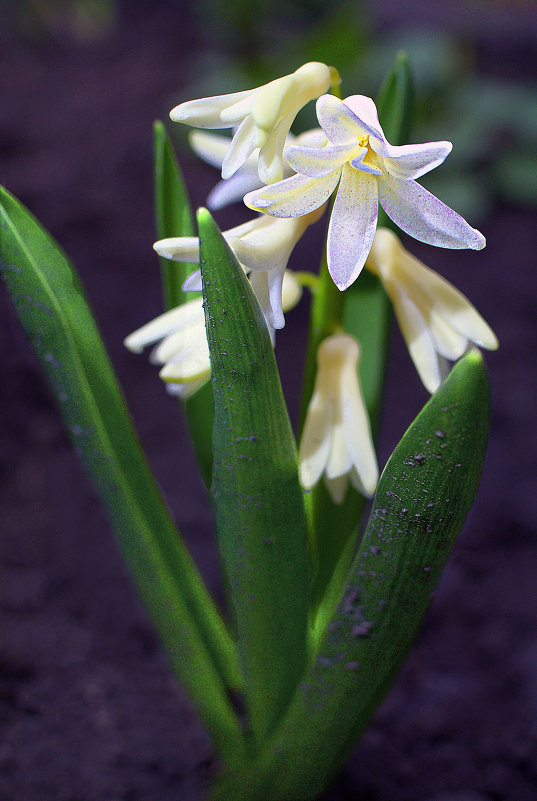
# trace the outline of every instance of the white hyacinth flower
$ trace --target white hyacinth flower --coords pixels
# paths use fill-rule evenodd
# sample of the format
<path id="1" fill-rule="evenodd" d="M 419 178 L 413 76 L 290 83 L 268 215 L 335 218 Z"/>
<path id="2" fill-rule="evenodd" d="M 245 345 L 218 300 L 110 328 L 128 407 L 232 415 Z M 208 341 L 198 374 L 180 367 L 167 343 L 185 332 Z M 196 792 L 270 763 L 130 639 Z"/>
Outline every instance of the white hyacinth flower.
<path id="1" fill-rule="evenodd" d="M 306 229 L 320 217 L 324 210 L 322 208 L 301 218 L 277 219 L 265 215 L 261 215 L 250 221 L 223 232 L 224 237 L 247 273 L 253 272 L 251 279 L 254 290 L 259 290 L 258 298 L 272 336 L 275 329 L 282 329 L 285 323 L 282 302 L 282 284 L 285 270 L 292 251 Z M 195 237 L 175 237 L 157 241 L 153 247 L 160 256 L 184 262 L 199 263 L 199 239 Z M 187 291 L 201 290 L 201 276 L 199 271 L 192 274 L 182 287 Z M 265 276 L 257 275 L 258 271 Z"/>
<path id="2" fill-rule="evenodd" d="M 179 105 L 170 112 L 171 119 L 196 127 L 214 129 L 237 127 L 222 163 L 222 177 L 227 180 L 243 165 L 255 149 L 259 147 L 258 172 L 261 183 L 266 184 L 281 180 L 283 176 L 283 149 L 287 135 L 297 114 L 307 103 L 328 91 L 332 81 L 332 74 L 329 67 L 319 62 L 308 62 L 293 73 L 251 90 L 189 101 Z"/>
<path id="3" fill-rule="evenodd" d="M 378 228 L 365 267 L 379 277 L 393 304 L 395 313 L 410 354 L 423 384 L 430 393 L 436 392 L 444 376 L 444 360 L 455 361 L 463 355 L 471 343 L 488 350 L 495 350 L 498 346 L 498 340 L 491 329 L 466 297 L 448 282 L 409 253 L 402 245 L 398 237 L 390 229 Z"/>
<path id="4" fill-rule="evenodd" d="M 215 211 L 233 203 L 241 202 L 246 194 L 263 186 L 258 174 L 259 149 L 257 147 L 240 168 L 227 180 L 221 179 L 207 196 L 207 207 L 211 210 Z M 190 145 L 195 153 L 204 161 L 214 167 L 221 169 L 226 154 L 230 145 L 230 140 L 227 136 L 199 131 L 193 131 L 189 137 Z M 287 134 L 286 145 L 297 145 L 315 147 L 320 147 L 326 144 L 326 137 L 322 129 L 316 128 L 307 131 L 295 137 L 292 133 Z M 283 177 L 289 177 L 294 172 L 284 159 L 283 168 Z"/>
<path id="5" fill-rule="evenodd" d="M 159 375 L 166 382 L 169 391 L 184 400 L 194 394 L 210 377 L 210 357 L 206 335 L 203 299 L 198 297 L 164 313 L 132 333 L 124 341 L 124 345 L 132 352 L 139 353 L 147 346 L 159 343 L 151 352 L 150 361 L 155 364 L 163 365 Z M 285 312 L 297 305 L 302 293 L 302 289 L 290 271 L 286 270 L 283 278 L 282 303 Z"/>
<path id="6" fill-rule="evenodd" d="M 372 244 L 377 224 L 379 202 L 391 219 L 404 231 L 420 241 L 441 247 L 481 249 L 486 245 L 483 235 L 467 223 L 463 218 L 420 185 L 415 180 L 442 163 L 453 148 L 451 143 L 443 141 L 394 147 L 388 143 L 380 125 L 374 100 L 359 94 L 342 100 L 325 94 L 317 102 L 317 117 L 329 141 L 325 147 L 308 147 L 292 146 L 285 148 L 285 157 L 297 174 L 271 186 L 247 194 L 243 201 L 248 207 L 278 217 L 294 217 L 309 213 L 326 202 L 337 186 L 337 193 L 330 220 L 327 243 L 328 269 L 338 288 L 343 290 L 353 283 L 362 269 Z"/>
<path id="7" fill-rule="evenodd" d="M 163 365 L 159 375 L 165 382 L 173 382 L 174 392 L 184 400 L 196 392 L 210 377 L 210 366 L 209 351 L 205 331 L 204 311 L 202 305 L 202 297 L 194 299 L 164 313 L 132 333 L 123 341 L 126 348 L 135 353 L 140 353 L 146 346 L 160 343 L 151 352 L 150 361 L 155 364 Z"/>
<path id="8" fill-rule="evenodd" d="M 346 334 L 339 334 L 325 338 L 317 351 L 318 368 L 313 395 L 310 402 L 300 445 L 300 481 L 307 491 L 316 485 L 323 474 L 325 483 L 335 503 L 343 502 L 349 481 L 362 494 L 370 496 L 374 493 L 378 479 L 378 467 L 373 445 L 369 420 L 362 396 L 357 371 L 360 354 L 360 349 L 356 339 Z"/>

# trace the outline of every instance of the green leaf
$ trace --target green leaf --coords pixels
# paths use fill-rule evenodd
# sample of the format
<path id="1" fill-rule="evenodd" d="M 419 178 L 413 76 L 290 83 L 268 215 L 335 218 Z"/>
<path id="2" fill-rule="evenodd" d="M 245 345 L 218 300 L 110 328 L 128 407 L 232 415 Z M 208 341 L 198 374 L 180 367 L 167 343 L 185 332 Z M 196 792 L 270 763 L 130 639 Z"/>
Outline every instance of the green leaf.
<path id="1" fill-rule="evenodd" d="M 166 649 L 172 666 L 192 698 L 216 744 L 227 759 L 232 760 L 243 749 L 243 738 L 227 695 L 228 686 L 237 687 L 240 681 L 234 645 L 186 549 L 163 501 L 141 450 L 112 368 L 77 276 L 64 253 L 26 209 L 7 191 L 0 189 L 0 266 L 21 322 L 29 336 L 57 399 L 75 447 L 100 492 L 117 533 L 124 556 Z"/>
<path id="2" fill-rule="evenodd" d="M 271 342 L 260 308 L 243 271 L 207 210 L 198 212 L 207 335 L 210 349 L 214 407 L 213 447 L 214 451 L 213 494 L 216 512 L 219 547 L 225 566 L 231 603 L 236 622 L 239 650 L 246 682 L 246 698 L 255 739 L 262 740 L 280 718 L 304 669 L 310 584 L 310 571 L 303 498 L 298 476 L 296 448 L 282 392 Z"/>
<path id="3" fill-rule="evenodd" d="M 174 237 L 192 236 L 196 235 L 189 198 L 172 144 L 162 122 L 157 120 L 154 124 L 154 190 L 156 231 L 159 239 Z M 206 486 L 210 486 L 212 465 L 212 445 L 211 441 L 212 421 L 212 395 L 210 387 L 206 385 L 184 403 L 187 425 L 194 449 L 199 469 Z M 163 258 L 159 258 L 163 288 L 165 309 L 171 308 L 198 297 L 201 293 L 193 292 L 183 293 L 182 286 L 185 280 L 199 266 Z"/>
<path id="4" fill-rule="evenodd" d="M 379 92 L 377 99 L 377 105 L 379 116 L 386 138 L 392 145 L 400 145 L 408 142 L 412 125 L 414 94 L 411 73 L 408 58 L 405 52 L 399 51 L 396 56 L 392 69 L 386 78 Z"/>
<path id="5" fill-rule="evenodd" d="M 486 450 L 490 416 L 489 386 L 481 354 L 473 350 L 453 368 L 452 372 L 416 418 L 393 453 L 381 477 L 368 525 L 334 616 L 330 622 L 313 665 L 305 676 L 282 724 L 260 761 L 249 771 L 229 783 L 216 798 L 232 797 L 238 801 L 249 799 L 299 801 L 316 798 L 355 743 L 391 683 L 417 633 L 442 570 L 476 494 Z M 249 788 L 249 792 L 231 792 L 234 786 Z"/>
<path id="6" fill-rule="evenodd" d="M 153 154 L 154 158 L 154 195 L 156 231 L 158 239 L 187 236 L 191 237 L 196 235 L 190 201 L 173 147 L 163 123 L 158 119 L 154 124 Z M 164 305 L 166 309 L 173 308 L 188 300 L 198 297 L 200 293 L 184 293 L 181 286 L 188 276 L 197 269 L 197 265 L 185 263 L 159 257 L 164 295 Z"/>

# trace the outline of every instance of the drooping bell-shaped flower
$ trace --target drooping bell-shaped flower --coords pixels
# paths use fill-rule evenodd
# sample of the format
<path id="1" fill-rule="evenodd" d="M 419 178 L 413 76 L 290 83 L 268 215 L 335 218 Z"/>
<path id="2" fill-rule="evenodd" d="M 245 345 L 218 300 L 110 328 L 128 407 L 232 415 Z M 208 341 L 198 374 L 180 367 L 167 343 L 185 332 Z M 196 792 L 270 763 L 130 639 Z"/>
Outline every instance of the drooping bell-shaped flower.
<path id="1" fill-rule="evenodd" d="M 324 473 L 324 481 L 335 503 L 343 502 L 349 481 L 362 494 L 370 496 L 374 493 L 378 478 L 378 467 L 372 440 L 369 420 L 362 396 L 357 372 L 360 353 L 359 345 L 354 338 L 346 334 L 338 334 L 324 339 L 317 352 L 318 367 L 314 390 L 308 409 L 300 446 L 300 480 L 306 490 L 312 489 Z"/>
<path id="2" fill-rule="evenodd" d="M 315 222 L 322 214 L 325 209 L 320 208 L 312 214 L 299 218 L 279 219 L 261 215 L 248 222 L 223 232 L 224 237 L 247 273 L 266 273 L 265 278 L 255 275 L 252 279 L 252 287 L 267 287 L 259 298 L 270 331 L 283 328 L 285 323 L 282 304 L 282 283 L 284 274 L 291 252 L 308 226 Z M 199 241 L 197 237 L 176 237 L 160 240 L 154 244 L 154 248 L 160 256 L 184 262 L 199 263 Z M 197 272 L 191 275 L 184 285 L 184 290 L 191 291 L 201 289 L 201 274 Z"/>
<path id="3" fill-rule="evenodd" d="M 174 393 L 184 400 L 196 392 L 210 377 L 210 356 L 205 331 L 204 313 L 200 296 L 164 313 L 135 331 L 124 340 L 124 344 L 131 352 L 140 353 L 146 346 L 160 343 L 151 351 L 150 360 L 153 364 L 163 365 L 159 375 L 164 381 L 174 383 Z"/>
<path id="4" fill-rule="evenodd" d="M 362 269 L 372 244 L 377 224 L 379 202 L 388 215 L 404 232 L 425 243 L 448 248 L 469 248 L 479 250 L 485 246 L 484 236 L 415 180 L 441 164 L 452 149 L 451 143 L 443 141 L 394 147 L 388 143 L 380 125 L 374 100 L 360 95 L 351 96 L 342 101 L 332 95 L 323 95 L 317 102 L 317 116 L 328 140 L 324 147 L 289 146 L 285 150 L 285 157 L 297 174 L 271 186 L 247 194 L 243 200 L 249 208 L 277 217 L 294 217 L 309 213 L 324 204 L 337 187 L 337 192 L 330 220 L 327 243 L 328 268 L 336 285 L 343 290 L 353 283 Z"/>
<path id="5" fill-rule="evenodd" d="M 132 333 L 124 340 L 124 344 L 131 352 L 140 353 L 146 346 L 158 343 L 151 352 L 150 361 L 155 364 L 162 365 L 159 375 L 167 384 L 168 390 L 184 400 L 194 394 L 210 378 L 210 357 L 206 334 L 203 301 L 200 296 L 160 315 Z M 298 303 L 303 291 L 291 271 L 286 270 L 283 277 L 281 294 L 283 309 L 287 312 Z M 258 299 L 263 310 L 264 297 Z"/>
<path id="6" fill-rule="evenodd" d="M 222 163 L 222 177 L 226 179 L 232 176 L 246 161 L 255 149 L 259 147 L 258 171 L 261 182 L 267 184 L 281 180 L 283 173 L 282 154 L 287 135 L 298 112 L 310 101 L 319 97 L 329 89 L 332 81 L 332 72 L 328 66 L 319 62 L 308 62 L 293 73 L 251 90 L 189 101 L 179 105 L 170 112 L 171 119 L 196 127 L 212 129 L 237 128 Z"/>
<path id="7" fill-rule="evenodd" d="M 365 267 L 379 277 L 392 302 L 397 319 L 410 354 L 423 384 L 429 392 L 434 393 L 444 377 L 446 360 L 454 361 L 460 358 L 472 343 L 489 350 L 495 350 L 498 346 L 498 341 L 492 330 L 465 296 L 448 282 L 409 253 L 395 234 L 387 228 L 378 228 Z"/>

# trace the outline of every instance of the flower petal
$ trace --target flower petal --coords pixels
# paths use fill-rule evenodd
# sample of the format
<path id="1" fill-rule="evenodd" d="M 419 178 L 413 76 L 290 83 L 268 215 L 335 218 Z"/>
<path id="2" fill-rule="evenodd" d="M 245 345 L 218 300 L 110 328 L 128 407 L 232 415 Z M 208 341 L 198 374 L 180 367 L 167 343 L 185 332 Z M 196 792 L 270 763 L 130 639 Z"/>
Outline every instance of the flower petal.
<path id="1" fill-rule="evenodd" d="M 242 166 L 257 147 L 257 130 L 254 122 L 250 116 L 244 119 L 235 133 L 227 152 L 222 163 L 222 179 L 228 179 Z"/>
<path id="2" fill-rule="evenodd" d="M 208 375 L 204 375 L 198 378 L 183 382 L 175 382 L 167 380 L 165 383 L 166 389 L 168 393 L 177 397 L 184 401 L 193 395 L 206 384 L 210 377 L 210 371 Z"/>
<path id="3" fill-rule="evenodd" d="M 377 178 L 366 173 L 359 172 L 349 165 L 345 165 L 330 220 L 327 243 L 328 267 L 331 276 L 340 290 L 346 289 L 357 277 L 362 269 L 374 239 L 378 213 L 377 200 Z"/>
<path id="4" fill-rule="evenodd" d="M 428 326 L 421 312 L 412 300 L 405 294 L 398 291 L 392 284 L 384 284 L 392 301 L 397 319 L 412 360 L 425 387 L 432 395 L 439 386 L 442 379 L 440 364 Z"/>
<path id="5" fill-rule="evenodd" d="M 342 414 L 346 445 L 356 472 L 351 474 L 351 480 L 355 488 L 364 495 L 371 497 L 374 493 L 378 480 L 379 473 L 377 459 L 374 449 L 369 419 L 362 396 L 357 373 L 354 370 L 348 380 L 356 384 L 355 390 L 346 394 L 342 399 Z"/>
<path id="6" fill-rule="evenodd" d="M 296 115 L 294 111 L 284 116 L 274 129 L 270 131 L 265 142 L 259 151 L 258 170 L 259 180 L 264 184 L 272 184 L 282 180 L 284 172 L 283 161 L 283 152 L 285 141 L 288 135 L 290 127 Z"/>
<path id="7" fill-rule="evenodd" d="M 478 250 L 482 249 L 486 243 L 482 234 L 467 223 L 462 217 L 419 184 L 412 180 L 404 180 L 386 174 L 378 179 L 379 199 L 381 205 L 391 219 L 404 231 L 418 240 L 432 245 L 454 249 L 467 248 Z"/>
<path id="8" fill-rule="evenodd" d="M 261 186 L 257 171 L 257 162 L 255 172 L 244 169 L 250 160 L 249 158 L 242 167 L 228 179 L 219 181 L 211 191 L 207 197 L 207 207 L 212 211 L 216 211 L 229 205 L 237 202 L 241 202 L 246 194 L 255 190 Z"/>
<path id="9" fill-rule="evenodd" d="M 440 315 L 433 305 L 429 310 L 429 313 L 424 315 L 432 337 L 434 342 L 434 347 L 438 354 L 451 361 L 456 361 L 463 355 L 467 348 L 468 344 L 468 338 L 459 333 L 445 318 Z"/>
<path id="10" fill-rule="evenodd" d="M 392 146 L 386 140 L 380 141 L 370 138 L 370 144 L 373 150 L 385 159 L 384 166 L 393 177 L 404 179 L 416 179 L 442 164 L 452 149 L 452 143 L 445 141 L 399 146 Z"/>
<path id="11" fill-rule="evenodd" d="M 350 161 L 351 166 L 360 171 L 369 173 L 375 175 L 380 176 L 383 174 L 381 169 L 380 169 L 375 165 L 379 160 L 375 158 L 375 163 L 372 163 L 372 159 L 368 149 L 364 147 L 360 149 L 357 155 L 353 158 Z M 366 163 L 365 158 L 369 155 L 368 161 Z"/>
<path id="12" fill-rule="evenodd" d="M 376 106 L 373 100 L 367 96 L 359 95 L 354 95 L 344 99 L 343 103 L 351 112 L 351 117 L 360 128 L 361 132 L 373 137 L 381 142 L 386 142 L 385 137 L 379 122 Z"/>
<path id="13" fill-rule="evenodd" d="M 192 343 L 206 338 L 204 314 L 202 308 L 198 318 L 190 324 L 179 329 L 173 332 L 164 338 L 160 344 L 155 347 L 151 354 L 150 359 L 151 363 L 162 365 L 171 360 L 182 350 L 190 346 Z"/>
<path id="14" fill-rule="evenodd" d="M 307 178 L 306 176 L 296 175 L 263 189 L 248 193 L 244 198 L 245 205 L 250 208 L 277 217 L 297 217 L 302 216 L 318 208 L 327 201 L 337 185 L 340 175 L 339 171 L 334 171 L 321 178 Z"/>
<path id="15" fill-rule="evenodd" d="M 203 314 L 202 303 L 202 298 L 197 298 L 162 314 L 156 318 L 132 333 L 123 341 L 126 348 L 138 354 L 148 345 L 152 344 L 174 332 L 177 328 L 189 325 Z"/>
<path id="16" fill-rule="evenodd" d="M 170 118 L 175 121 L 202 128 L 222 128 L 234 126 L 235 121 L 223 121 L 221 115 L 224 110 L 251 95 L 251 90 L 241 92 L 209 97 L 185 102 L 173 108 L 170 113 Z"/>
<path id="17" fill-rule="evenodd" d="M 235 126 L 245 119 L 246 116 L 250 115 L 254 90 L 250 90 L 245 93 L 237 93 L 237 98 L 236 102 L 222 110 L 220 117 L 223 122 L 226 122 L 228 127 Z M 243 95 L 245 96 L 239 98 L 238 95 Z"/>
<path id="18" fill-rule="evenodd" d="M 327 463 L 325 472 L 328 479 L 333 479 L 348 473 L 352 466 L 352 459 L 347 447 L 341 410 L 336 403 L 334 404 L 333 411 L 333 419 L 331 431 L 331 444 L 329 457 Z"/>
<path id="19" fill-rule="evenodd" d="M 284 257 L 279 253 L 274 253 L 269 243 L 265 242 L 251 243 L 245 238 L 244 240 L 232 237 L 226 238 L 228 243 L 239 261 L 247 273 L 251 271 L 267 272 L 271 269 L 282 266 L 284 269 L 288 259 Z"/>
<path id="20" fill-rule="evenodd" d="M 331 496 L 334 503 L 339 504 L 343 502 L 347 489 L 349 481 L 349 475 L 347 474 L 339 476 L 335 478 L 329 478 L 325 473 L 324 482 Z"/>
<path id="21" fill-rule="evenodd" d="M 199 157 L 208 164 L 219 169 L 221 168 L 224 158 L 231 143 L 231 139 L 227 136 L 223 135 L 208 133 L 201 131 L 192 131 L 189 136 L 189 143 L 191 148 L 196 154 Z"/>
<path id="22" fill-rule="evenodd" d="M 253 97 L 252 106 L 252 115 L 259 127 L 267 131 L 274 127 L 283 117 L 290 113 L 295 117 L 299 110 L 310 101 L 320 96 L 329 89 L 331 82 L 331 75 L 329 67 L 325 64 L 320 62 L 308 62 L 297 69 L 294 73 L 275 80 L 257 89 Z"/>
<path id="23" fill-rule="evenodd" d="M 356 143 L 345 143 L 338 145 L 329 145 L 319 148 L 312 147 L 290 146 L 285 149 L 285 157 L 292 168 L 298 173 L 314 178 L 322 177 L 341 167 L 355 156 L 360 146 Z"/>
<path id="24" fill-rule="evenodd" d="M 284 312 L 290 311 L 292 309 L 298 304 L 302 296 L 303 292 L 302 286 L 295 277 L 293 271 L 286 269 L 284 273 L 281 292 L 282 298 L 282 308 Z"/>
<path id="25" fill-rule="evenodd" d="M 154 243 L 153 248 L 160 256 L 165 258 L 188 263 L 199 263 L 199 241 L 198 237 L 172 237 L 160 240 Z"/>
<path id="26" fill-rule="evenodd" d="M 321 128 L 315 128 L 306 131 L 296 136 L 290 133 L 288 137 L 288 144 L 307 147 L 324 147 L 327 143 L 327 136 Z"/>
<path id="27" fill-rule="evenodd" d="M 194 339 L 187 345 L 176 353 L 173 358 L 168 361 L 160 371 L 159 375 L 163 380 L 184 381 L 188 381 L 206 376 L 210 373 L 210 359 L 208 346 L 206 337 Z"/>
<path id="28" fill-rule="evenodd" d="M 438 314 L 445 318 L 454 329 L 463 337 L 488 350 L 494 350 L 498 348 L 498 341 L 493 331 L 466 297 L 449 282 L 401 248 L 398 261 L 397 270 L 409 291 L 412 284 L 419 287 L 421 291 L 428 296 L 431 306 Z"/>
<path id="29" fill-rule="evenodd" d="M 296 86 L 292 75 L 287 75 L 272 81 L 256 89 L 253 95 L 251 113 L 256 125 L 265 131 L 269 131 L 276 125 L 283 115 L 290 113 L 289 106 L 296 94 Z M 296 115 L 298 109 L 294 109 L 292 120 Z"/>
<path id="30" fill-rule="evenodd" d="M 201 269 L 198 269 L 189 275 L 185 280 L 182 285 L 182 290 L 185 292 L 202 291 L 202 286 Z"/>
<path id="31" fill-rule="evenodd" d="M 285 323 L 281 304 L 281 288 L 279 300 L 276 301 L 276 309 L 274 310 L 271 304 L 271 300 L 269 282 L 269 272 L 256 271 L 251 274 L 250 278 L 250 282 L 255 294 L 267 325 L 273 346 L 275 339 L 274 333 L 276 328 L 283 328 Z M 277 321 L 278 325 L 273 324 Z"/>
<path id="32" fill-rule="evenodd" d="M 280 330 L 285 326 L 285 322 L 283 310 L 283 282 L 285 271 L 276 269 L 269 272 L 267 276 L 268 284 L 269 297 L 271 312 L 270 321 L 275 330 Z"/>
<path id="33" fill-rule="evenodd" d="M 324 470 L 330 453 L 330 435 L 332 416 L 332 405 L 318 392 L 314 392 L 309 405 L 305 424 L 300 444 L 300 481 L 304 489 L 308 490 L 315 486 Z"/>
<path id="34" fill-rule="evenodd" d="M 316 109 L 319 122 L 329 142 L 333 144 L 341 144 L 348 143 L 363 135 L 363 131 L 351 110 L 340 100 L 332 95 L 324 95 L 317 100 Z"/>

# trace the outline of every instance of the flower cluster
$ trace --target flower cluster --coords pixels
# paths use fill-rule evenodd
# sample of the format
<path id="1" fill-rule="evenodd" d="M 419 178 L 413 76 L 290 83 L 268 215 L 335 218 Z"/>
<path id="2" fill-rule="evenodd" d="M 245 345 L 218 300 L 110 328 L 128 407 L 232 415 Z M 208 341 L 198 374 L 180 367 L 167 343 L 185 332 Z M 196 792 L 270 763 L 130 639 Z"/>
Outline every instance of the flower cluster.
<path id="1" fill-rule="evenodd" d="M 377 276 L 390 298 L 413 361 L 425 387 L 433 393 L 442 381 L 448 360 L 458 360 L 471 342 L 489 350 L 498 347 L 495 335 L 463 294 L 408 253 L 390 230 L 377 227 L 378 204 L 402 231 L 422 242 L 446 248 L 483 249 L 486 239 L 460 216 L 417 182 L 419 178 L 445 161 L 453 146 L 446 141 L 394 146 L 386 140 L 373 99 L 357 94 L 341 100 L 326 92 L 340 80 L 335 69 L 314 61 L 290 74 L 253 90 L 185 102 L 171 110 L 171 119 L 204 129 L 233 128 L 233 137 L 194 131 L 189 139 L 195 153 L 222 172 L 222 179 L 207 198 L 212 210 L 241 200 L 259 216 L 222 233 L 249 277 L 274 343 L 276 329 L 284 327 L 284 313 L 299 301 L 301 288 L 286 267 L 292 251 L 306 229 L 322 215 L 334 194 L 327 234 L 327 267 L 338 289 L 346 290 L 365 268 Z M 311 489 L 322 476 L 335 502 L 342 502 L 349 482 L 365 496 L 374 493 L 378 470 L 358 378 L 359 344 L 347 334 L 335 330 L 318 348 L 318 372 L 300 447 L 300 475 L 304 489 Z M 193 394 L 211 375 L 201 299 L 195 299 L 157 318 L 126 338 L 125 345 L 135 351 L 159 341 L 151 359 L 162 366 L 160 375 L 182 399 Z M 199 262 L 199 239 L 180 237 L 158 241 L 153 247 L 161 256 L 185 262 Z M 302 106 L 315 99 L 319 126 L 296 137 L 289 130 Z M 202 289 L 199 270 L 185 282 L 184 291 Z"/>

